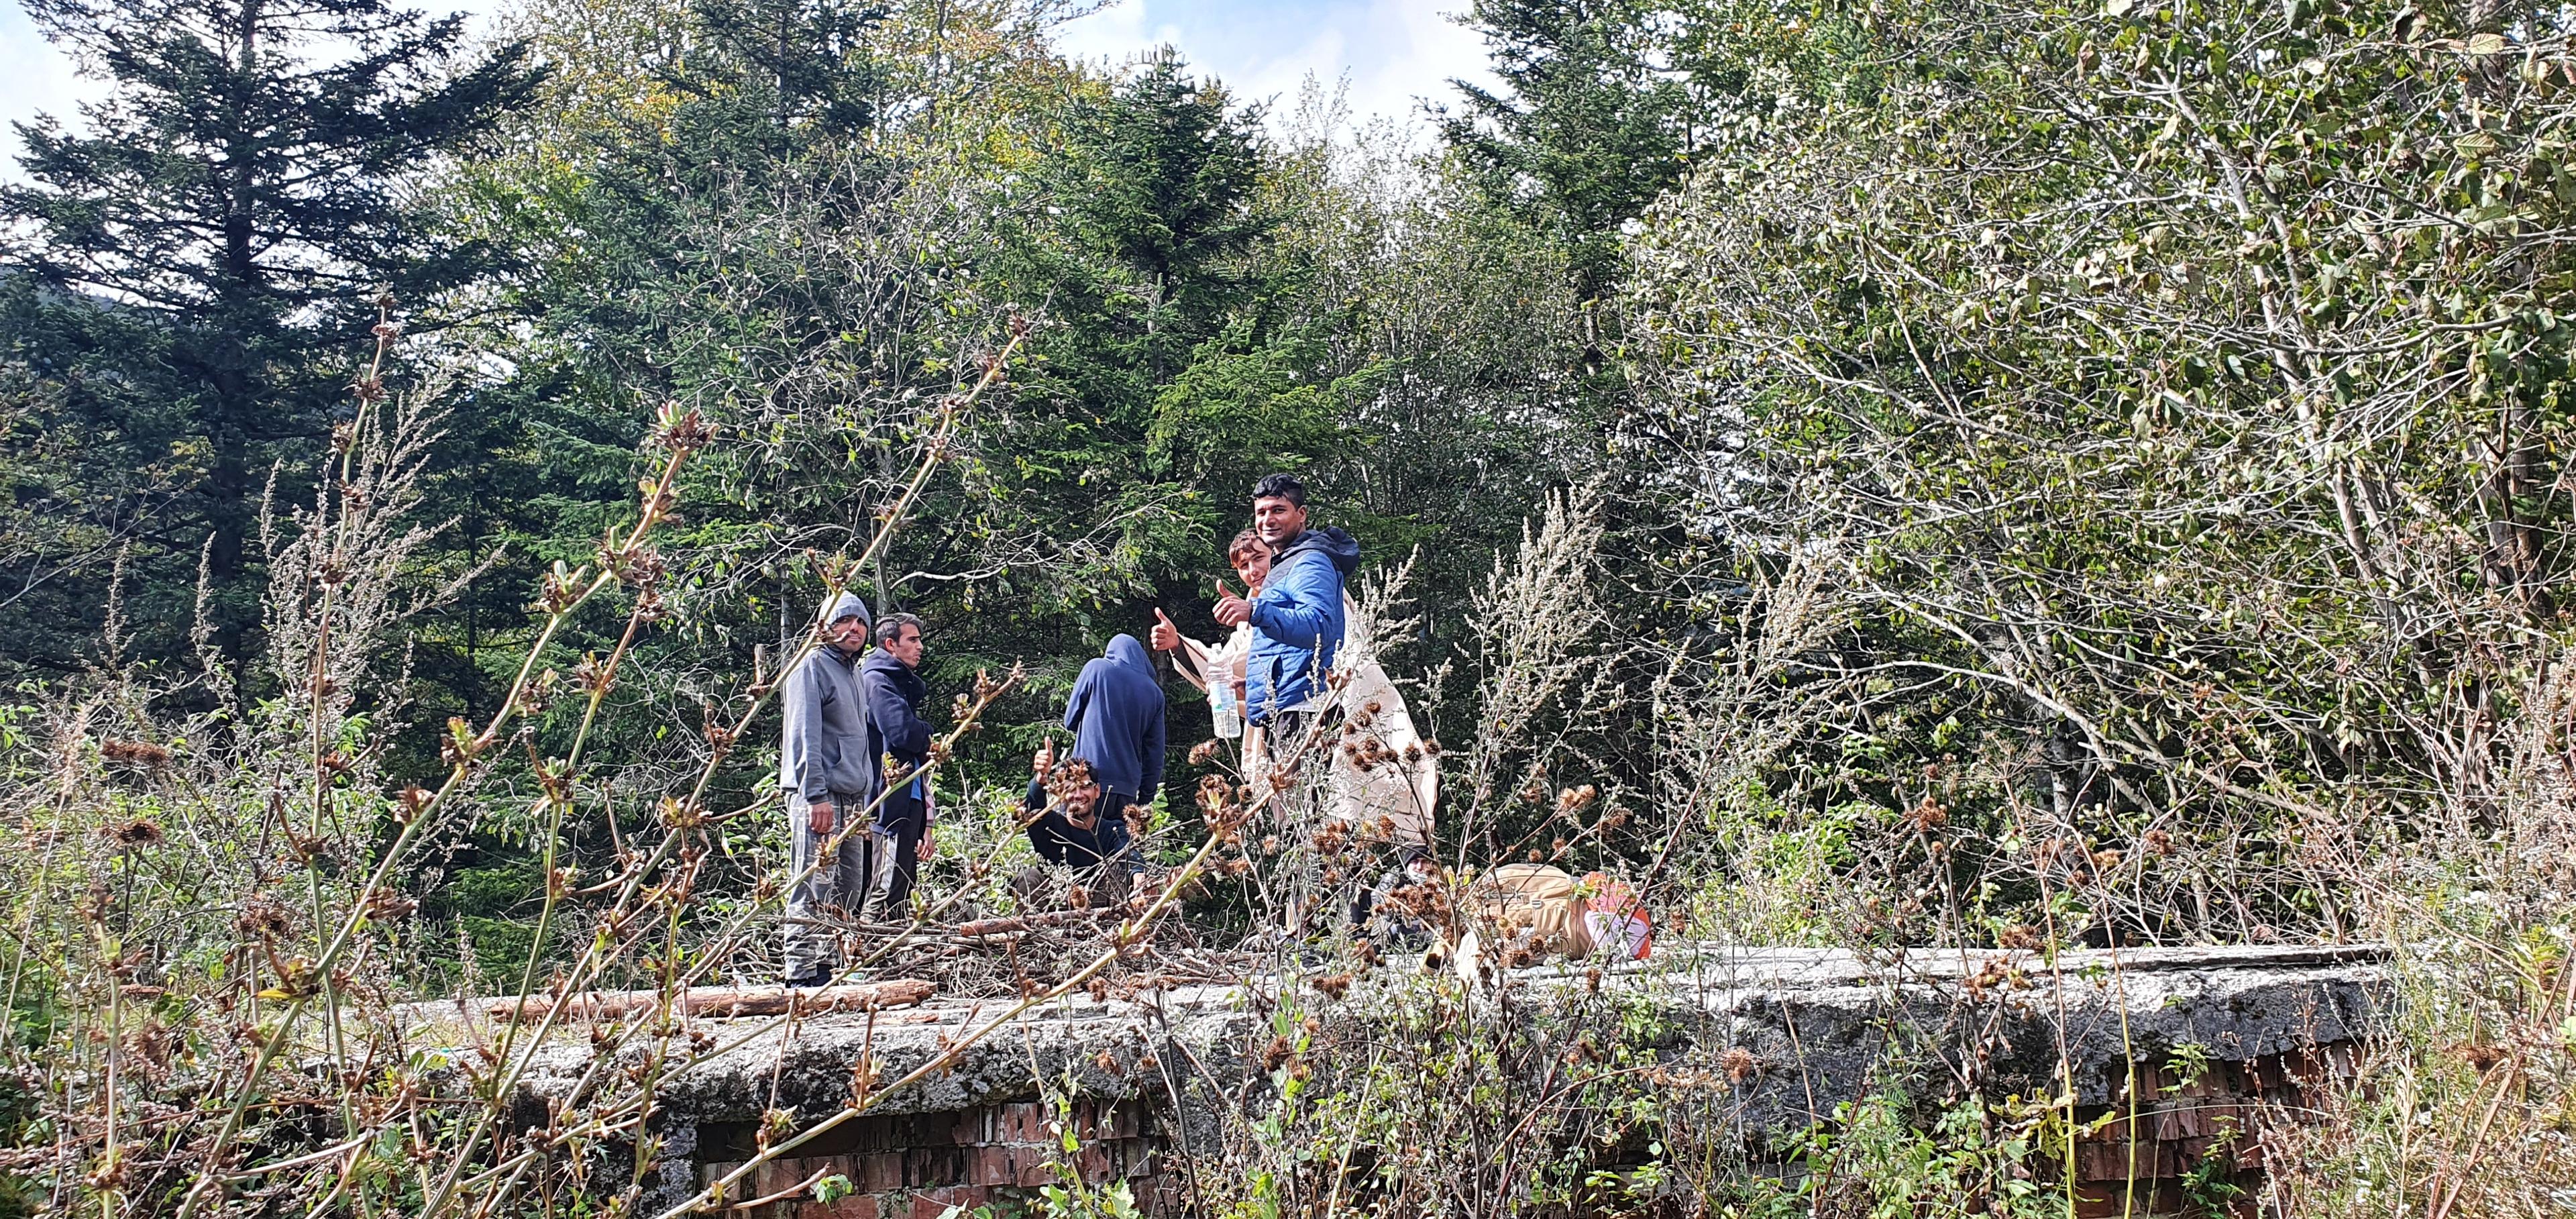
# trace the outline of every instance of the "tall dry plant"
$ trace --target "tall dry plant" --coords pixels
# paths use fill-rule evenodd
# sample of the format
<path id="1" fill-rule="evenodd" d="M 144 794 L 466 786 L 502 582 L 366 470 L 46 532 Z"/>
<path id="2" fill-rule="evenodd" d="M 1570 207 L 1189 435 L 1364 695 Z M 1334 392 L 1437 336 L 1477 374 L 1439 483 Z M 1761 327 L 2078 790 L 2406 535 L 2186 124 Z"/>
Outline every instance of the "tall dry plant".
<path id="1" fill-rule="evenodd" d="M 1449 783 L 1451 819 L 1457 826 L 1458 863 L 1499 858 L 1514 846 L 1504 819 L 1516 808 L 1550 823 L 1549 802 L 1559 794 L 1550 777 L 1569 765 L 1580 766 L 1579 736 L 1623 699 L 1608 613 L 1601 597 L 1601 490 L 1597 484 L 1552 496 L 1539 519 L 1524 523 L 1518 551 L 1500 561 L 1472 605 L 1473 732 Z"/>
<path id="2" fill-rule="evenodd" d="M 6 798 L 11 935 L 9 1052 L 16 1138 L 0 1159 L 48 1208 L 193 1215 L 272 1207 L 445 1215 L 582 1195 L 635 1202 L 656 1164 L 649 1128 L 658 1082 L 769 1029 L 733 1027 L 719 1040 L 687 1024 L 684 992 L 727 971 L 771 926 L 781 882 L 706 919 L 691 900 L 725 823 L 767 809 L 711 810 L 703 801 L 718 764 L 752 729 L 783 671 L 811 653 L 813 635 L 709 718 L 705 764 L 678 789 L 660 792 L 608 875 L 582 878 L 554 860 L 568 818 L 601 815 L 602 765 L 585 754 L 592 726 L 640 635 L 664 614 L 668 569 L 651 539 L 676 506 L 676 475 L 714 437 L 696 414 L 665 409 L 633 519 L 609 531 L 594 563 L 556 568 L 538 592 L 536 634 L 503 702 L 484 722 L 447 724 L 440 786 L 387 790 L 380 756 L 400 674 L 399 624 L 448 589 L 406 593 L 407 561 L 437 528 L 412 518 L 436 411 L 386 389 L 382 362 L 399 331 L 387 320 L 317 504 L 271 522 L 271 653 L 282 693 L 237 719 L 229 710 L 180 724 L 153 721 L 142 703 L 68 699 L 53 711 L 42 754 L 12 753 Z M 547 872 L 535 948 L 526 961 L 487 963 L 519 1017 L 432 1055 L 418 1052 L 423 1015 L 399 955 L 413 903 L 402 885 L 432 843 L 507 795 L 504 781 L 532 786 Z M 520 1083 L 544 1045 L 563 1036 L 569 997 L 611 980 L 646 983 L 659 1017 L 617 1024 L 591 1067 L 534 1132 L 516 1118 Z M 975 401 L 1001 382 L 1021 329 L 927 415 L 911 473 L 884 505 L 868 547 L 829 565 L 835 588 L 866 568 L 949 453 L 945 443 Z M 541 664 L 550 643 L 588 602 L 622 593 L 630 604 L 617 645 L 565 674 Z M 1104 970 L 1174 905 L 1180 881 L 1144 901 L 1093 962 L 961 1040 L 954 1053 Z M 938 767 L 1012 679 L 981 681 L 926 769 Z M 951 1059 L 865 1092 L 763 1160 L 892 1096 Z M 539 755 L 532 720 L 558 702 L 577 713 L 566 749 Z M 942 912 L 935 902 L 849 967 L 862 970 Z M 569 961 L 539 957 L 557 922 L 585 932 Z"/>
<path id="3" fill-rule="evenodd" d="M 2576 1199 L 2576 1143 L 2568 1129 L 2576 1108 L 2576 925 L 2576 754 L 2569 727 L 2576 712 L 2576 658 L 2563 653 L 2532 677 L 2515 701 L 2535 712 L 2510 733 L 2493 805 L 2460 807 L 2416 841 L 2355 850 L 2349 869 L 2368 879 L 2349 892 L 2356 920 L 2395 949 L 2391 1035 L 2365 1058 L 2358 1077 L 2322 1098 L 2323 1119 L 2287 1130 L 2265 1202 L 2292 1216 L 2514 1216 L 2559 1211 Z"/>

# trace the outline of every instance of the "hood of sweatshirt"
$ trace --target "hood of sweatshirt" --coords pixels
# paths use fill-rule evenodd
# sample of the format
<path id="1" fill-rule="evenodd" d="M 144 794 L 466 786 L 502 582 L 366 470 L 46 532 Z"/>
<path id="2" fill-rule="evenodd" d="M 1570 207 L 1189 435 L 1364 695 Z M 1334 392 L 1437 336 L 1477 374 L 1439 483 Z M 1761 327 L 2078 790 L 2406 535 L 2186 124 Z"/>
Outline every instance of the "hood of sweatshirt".
<path id="1" fill-rule="evenodd" d="M 914 668 L 906 665 L 882 646 L 867 654 L 860 666 L 860 672 L 882 674 L 904 695 L 918 715 L 921 710 L 921 704 L 927 693 L 926 683 Z"/>
<path id="2" fill-rule="evenodd" d="M 1133 635 L 1119 634 L 1113 638 L 1105 648 L 1104 658 L 1132 668 L 1146 676 L 1148 681 L 1154 681 L 1152 662 L 1144 646 Z"/>
<path id="3" fill-rule="evenodd" d="M 865 601 L 855 593 L 844 591 L 834 597 L 820 618 L 820 623 L 826 626 L 843 618 L 855 616 L 872 629 L 873 617 Z"/>
<path id="4" fill-rule="evenodd" d="M 1299 535 L 1278 557 L 1274 564 L 1284 563 L 1292 556 L 1311 551 L 1325 554 L 1346 579 L 1359 565 L 1360 549 L 1357 540 L 1339 527 L 1318 530 L 1308 530 Z"/>
<path id="5" fill-rule="evenodd" d="M 1101 658 L 1088 662 L 1078 676 L 1068 703 L 1064 726 L 1075 731 L 1076 738 L 1072 756 L 1089 763 L 1104 789 L 1149 801 L 1162 779 L 1165 699 L 1145 648 L 1133 636 L 1122 634 L 1111 639 Z"/>

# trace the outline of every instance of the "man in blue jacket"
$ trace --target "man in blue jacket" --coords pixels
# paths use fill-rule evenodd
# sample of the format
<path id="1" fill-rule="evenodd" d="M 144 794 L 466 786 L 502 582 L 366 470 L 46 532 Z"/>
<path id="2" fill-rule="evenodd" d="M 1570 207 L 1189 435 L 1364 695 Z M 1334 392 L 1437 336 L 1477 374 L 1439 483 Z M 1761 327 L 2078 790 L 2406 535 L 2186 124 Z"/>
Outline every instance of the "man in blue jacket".
<path id="1" fill-rule="evenodd" d="M 925 764 L 933 733 L 920 713 L 928 692 L 916 669 L 925 652 L 920 620 L 907 612 L 883 616 L 874 629 L 879 646 L 859 668 L 860 683 L 868 706 L 870 757 L 879 767 L 878 790 L 887 792 L 878 807 L 867 842 L 869 886 L 865 916 L 888 921 L 902 919 L 917 875 L 918 859 L 929 854 L 930 787 L 928 777 L 908 777 Z"/>
<path id="2" fill-rule="evenodd" d="M 1276 473 L 1262 477 L 1253 490 L 1254 529 L 1275 555 L 1266 583 L 1250 602 L 1234 595 L 1220 582 L 1214 617 L 1229 627 L 1249 622 L 1256 631 L 1246 665 L 1245 719 L 1263 728 L 1274 749 L 1291 749 L 1332 697 L 1326 679 L 1344 636 L 1344 583 L 1359 563 L 1359 544 L 1341 528 L 1308 529 L 1305 487 L 1292 475 Z"/>
<path id="3" fill-rule="evenodd" d="M 1318 737 L 1336 701 L 1328 679 L 1345 635 L 1344 582 L 1358 565 L 1359 545 L 1342 529 L 1308 529 L 1305 487 L 1293 476 L 1278 472 L 1261 478 L 1253 490 L 1254 531 L 1275 556 L 1264 584 L 1249 602 L 1232 594 L 1220 583 L 1214 618 L 1230 627 L 1249 623 L 1254 632 L 1245 667 L 1246 754 L 1255 788 L 1270 793 L 1261 799 L 1300 847 L 1281 858 L 1276 883 L 1284 897 L 1285 933 L 1303 935 L 1310 913 L 1322 898 L 1323 871 L 1313 853 L 1301 845 L 1316 829 L 1321 785 L 1300 781 L 1312 761 L 1328 762 L 1332 741 Z"/>

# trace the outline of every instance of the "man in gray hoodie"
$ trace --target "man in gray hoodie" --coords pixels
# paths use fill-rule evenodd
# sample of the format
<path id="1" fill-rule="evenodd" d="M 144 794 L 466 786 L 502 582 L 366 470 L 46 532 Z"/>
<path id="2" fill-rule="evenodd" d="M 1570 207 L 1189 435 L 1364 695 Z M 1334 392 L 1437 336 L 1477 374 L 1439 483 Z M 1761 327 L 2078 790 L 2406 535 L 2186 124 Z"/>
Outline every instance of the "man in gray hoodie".
<path id="1" fill-rule="evenodd" d="M 870 630 L 870 614 L 860 597 L 842 592 L 823 617 L 822 641 L 784 680 L 779 691 L 783 721 L 780 776 L 791 826 L 791 886 L 786 901 L 784 973 L 789 986 L 817 986 L 829 980 L 839 964 L 838 940 L 824 918 L 834 908 L 846 916 L 857 914 L 868 890 L 864 826 L 851 821 L 874 800 L 879 777 L 869 741 L 869 713 L 856 667 Z"/>

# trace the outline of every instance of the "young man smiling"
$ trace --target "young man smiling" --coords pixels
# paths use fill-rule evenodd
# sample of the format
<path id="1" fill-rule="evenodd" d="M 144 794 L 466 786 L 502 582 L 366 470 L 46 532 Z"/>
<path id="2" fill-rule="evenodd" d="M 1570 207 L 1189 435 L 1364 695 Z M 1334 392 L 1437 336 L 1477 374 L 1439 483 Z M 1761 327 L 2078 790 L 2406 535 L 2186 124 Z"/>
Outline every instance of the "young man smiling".
<path id="1" fill-rule="evenodd" d="M 1309 529 L 1305 486 L 1292 475 L 1276 473 L 1263 477 L 1253 489 L 1254 531 L 1275 554 L 1266 583 L 1250 601 L 1231 593 L 1220 581 L 1213 616 L 1225 626 L 1252 625 L 1254 636 L 1245 667 L 1245 720 L 1266 729 L 1275 749 L 1292 747 L 1332 696 L 1325 680 L 1345 633 L 1344 583 L 1359 563 L 1359 544 L 1341 528 Z"/>
<path id="2" fill-rule="evenodd" d="M 1222 625 L 1253 628 L 1245 664 L 1244 719 L 1260 737 L 1256 747 L 1246 735 L 1252 784 L 1292 842 L 1305 843 L 1331 814 L 1330 783 L 1307 782 L 1304 775 L 1326 776 L 1336 743 L 1324 735 L 1335 716 L 1335 692 L 1328 680 L 1347 628 L 1344 581 L 1358 566 L 1359 546 L 1340 528 L 1309 529 L 1305 486 L 1291 475 L 1276 473 L 1263 477 L 1253 488 L 1254 532 L 1275 554 L 1263 585 L 1249 600 L 1230 593 L 1220 581 L 1213 615 Z M 1284 858 L 1277 881 L 1286 896 L 1284 933 L 1300 937 L 1323 889 L 1324 873 L 1312 851 L 1301 848 Z"/>

